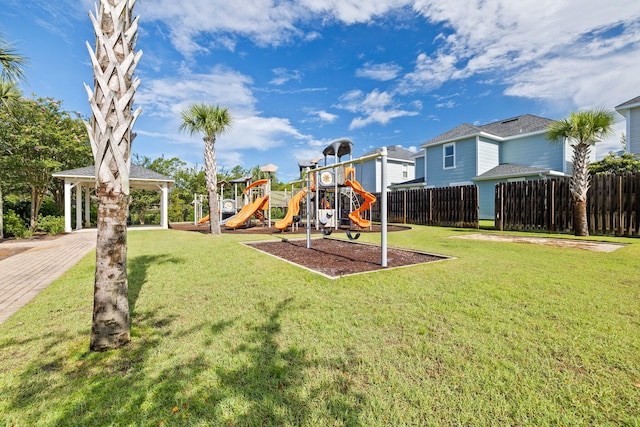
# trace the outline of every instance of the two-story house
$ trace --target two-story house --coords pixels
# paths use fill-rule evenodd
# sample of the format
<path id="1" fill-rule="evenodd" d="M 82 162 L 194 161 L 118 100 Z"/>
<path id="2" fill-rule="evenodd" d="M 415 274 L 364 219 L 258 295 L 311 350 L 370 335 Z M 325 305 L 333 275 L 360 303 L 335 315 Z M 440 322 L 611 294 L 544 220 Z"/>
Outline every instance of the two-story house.
<path id="1" fill-rule="evenodd" d="M 387 183 L 402 182 L 415 178 L 415 164 L 414 153 L 399 146 L 387 146 Z M 377 158 L 361 162 L 355 162 L 356 177 L 355 178 L 363 187 L 367 192 L 381 192 L 382 188 L 381 183 L 381 159 Z M 365 153 L 362 157 L 376 154 L 381 152 L 381 148 L 377 148 L 369 152 Z"/>
<path id="2" fill-rule="evenodd" d="M 620 114 L 625 117 L 626 123 L 626 151 L 633 154 L 640 156 L 640 95 L 615 107 L 615 110 Z"/>
<path id="3" fill-rule="evenodd" d="M 479 126 L 468 124 L 462 124 L 429 140 L 422 145 L 423 150 L 416 155 L 416 176 L 413 183 L 403 183 L 395 185 L 391 188 L 424 187 L 445 187 L 476 184 L 479 188 L 480 219 L 494 219 L 494 210 L 495 184 L 499 182 L 522 180 L 541 179 L 550 177 L 569 176 L 572 172 L 572 150 L 568 142 L 554 143 L 546 139 L 546 129 L 553 120 L 537 116 L 527 114 Z M 595 149 L 591 156 L 595 159 Z"/>

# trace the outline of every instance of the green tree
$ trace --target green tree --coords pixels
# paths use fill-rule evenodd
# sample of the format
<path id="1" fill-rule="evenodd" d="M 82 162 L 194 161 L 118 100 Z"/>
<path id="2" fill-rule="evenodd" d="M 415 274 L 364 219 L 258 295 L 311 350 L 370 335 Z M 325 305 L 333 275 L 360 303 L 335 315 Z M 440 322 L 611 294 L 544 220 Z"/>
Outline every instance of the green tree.
<path id="1" fill-rule="evenodd" d="M 601 160 L 593 163 L 589 164 L 589 171 L 593 174 L 623 174 L 631 172 L 640 172 L 640 158 L 630 153 L 624 153 L 618 157 L 615 153 L 610 153 Z"/>
<path id="2" fill-rule="evenodd" d="M 206 187 L 209 203 L 210 221 L 210 233 L 217 235 L 221 234 L 218 213 L 218 201 L 216 193 L 217 189 L 217 169 L 215 149 L 216 138 L 227 131 L 230 127 L 232 119 L 227 108 L 216 106 L 212 106 L 202 103 L 200 104 L 193 104 L 181 112 L 182 123 L 179 127 L 179 131 L 186 131 L 191 135 L 198 134 L 202 134 L 205 146 L 204 154 L 205 160 L 205 165 Z"/>
<path id="3" fill-rule="evenodd" d="M 571 178 L 570 189 L 572 195 L 574 207 L 574 233 L 578 236 L 588 236 L 588 226 L 586 205 L 590 179 L 590 175 L 588 169 L 591 146 L 612 133 L 612 127 L 615 122 L 615 114 L 607 109 L 597 109 L 580 112 L 572 112 L 568 118 L 551 123 L 547 130 L 547 136 L 549 140 L 556 142 L 568 141 L 573 150 L 573 173 Z"/>
<path id="4" fill-rule="evenodd" d="M 138 19 L 132 19 L 134 0 L 101 0 L 97 9 L 97 17 L 90 13 L 96 38 L 95 52 L 88 46 L 94 74 L 94 90 L 85 85 L 92 111 L 91 123 L 86 123 L 94 158 L 96 174 L 96 194 L 98 198 L 98 213 L 93 315 L 90 342 L 90 350 L 103 351 L 120 348 L 130 341 L 127 265 L 127 218 L 128 214 L 131 144 L 134 137 L 133 127 L 141 109 L 133 111 L 134 95 L 140 80 L 133 77 L 142 52 L 135 50 L 137 35 Z"/>
<path id="5" fill-rule="evenodd" d="M 15 103 L 10 113 L 4 113 L 0 118 L 0 168 L 14 182 L 27 186 L 30 191 L 31 206 L 30 215 L 30 226 L 33 231 L 36 226 L 39 211 L 45 196 L 51 188 L 53 180 L 52 173 L 62 170 L 70 158 L 81 156 L 85 159 L 90 159 L 90 150 L 85 128 L 80 118 L 61 109 L 61 102 L 48 98 L 23 99 Z"/>

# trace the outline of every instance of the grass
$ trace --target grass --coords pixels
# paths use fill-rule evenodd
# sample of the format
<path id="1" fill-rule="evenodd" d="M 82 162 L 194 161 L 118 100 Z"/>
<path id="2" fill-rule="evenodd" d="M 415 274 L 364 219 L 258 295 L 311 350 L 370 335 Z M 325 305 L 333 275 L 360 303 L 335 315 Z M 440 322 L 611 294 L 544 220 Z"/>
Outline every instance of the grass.
<path id="1" fill-rule="evenodd" d="M 0 425 L 22 426 L 103 425 L 177 426 L 332 425 L 338 426 L 443 425 L 640 425 L 640 241 L 609 238 L 630 245 L 611 253 L 523 244 L 479 241 L 449 238 L 469 231 L 418 226 L 410 232 L 389 233 L 389 245 L 454 256 L 455 260 L 330 280 L 242 246 L 237 242 L 269 237 L 230 235 L 214 238 L 196 233 L 172 231 L 142 231 L 130 233 L 128 257 L 132 342 L 123 350 L 97 354 L 88 351 L 92 306 L 94 256 L 90 255 L 0 326 Z M 361 239 L 379 243 L 379 236 L 366 234 Z"/>

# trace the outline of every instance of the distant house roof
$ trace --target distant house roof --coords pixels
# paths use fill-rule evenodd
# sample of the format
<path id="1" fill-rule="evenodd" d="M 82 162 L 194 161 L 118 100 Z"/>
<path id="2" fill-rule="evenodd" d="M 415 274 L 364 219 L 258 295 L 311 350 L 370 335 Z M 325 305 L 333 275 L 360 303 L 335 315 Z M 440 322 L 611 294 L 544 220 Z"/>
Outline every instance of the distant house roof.
<path id="1" fill-rule="evenodd" d="M 632 108 L 636 107 L 640 107 L 640 96 L 638 96 L 615 107 L 615 110 L 619 112 L 623 117 L 626 113 L 626 111 Z"/>
<path id="2" fill-rule="evenodd" d="M 424 143 L 423 147 L 441 144 L 473 136 L 485 135 L 497 139 L 502 140 L 511 138 L 520 135 L 544 132 L 553 120 L 546 118 L 528 114 L 523 115 L 479 126 L 464 123 Z"/>
<path id="3" fill-rule="evenodd" d="M 543 175 L 566 176 L 562 172 L 546 169 L 506 163 L 507 164 L 501 164 L 480 175 L 475 177 L 474 180 L 481 180 L 502 179 L 506 178 Z"/>
<path id="4" fill-rule="evenodd" d="M 404 188 L 419 187 L 423 187 L 424 185 L 424 177 L 414 179 L 398 183 L 393 183 L 389 185 L 389 188 L 395 189 L 396 188 Z"/>
<path id="5" fill-rule="evenodd" d="M 414 157 L 415 153 L 411 152 L 412 151 L 407 150 L 400 146 L 388 146 L 387 148 L 388 158 L 406 161 L 410 162 L 414 162 Z M 370 151 L 362 155 L 362 157 L 380 153 L 382 149 L 377 147 L 376 149 Z"/>

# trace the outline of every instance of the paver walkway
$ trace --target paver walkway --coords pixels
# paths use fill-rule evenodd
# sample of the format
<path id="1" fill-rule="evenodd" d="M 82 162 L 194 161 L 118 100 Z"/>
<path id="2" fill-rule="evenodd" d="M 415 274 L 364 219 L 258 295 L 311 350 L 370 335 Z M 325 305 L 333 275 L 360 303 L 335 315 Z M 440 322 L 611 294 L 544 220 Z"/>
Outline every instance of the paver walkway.
<path id="1" fill-rule="evenodd" d="M 97 238 L 96 229 L 86 229 L 70 233 L 53 240 L 37 241 L 11 242 L 12 247 L 19 245 L 29 248 L 25 251 L 4 259 L 0 261 L 0 324 L 4 321 L 75 264 L 95 247 Z"/>

